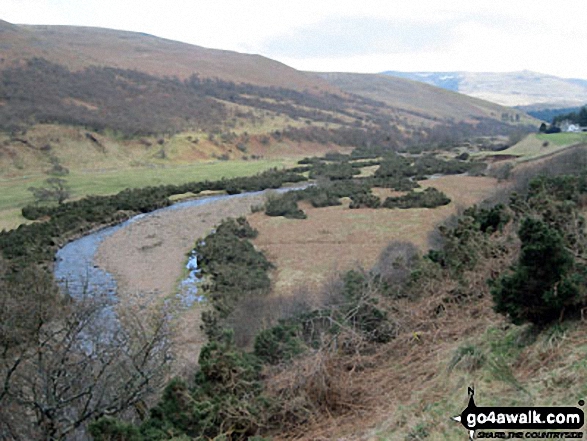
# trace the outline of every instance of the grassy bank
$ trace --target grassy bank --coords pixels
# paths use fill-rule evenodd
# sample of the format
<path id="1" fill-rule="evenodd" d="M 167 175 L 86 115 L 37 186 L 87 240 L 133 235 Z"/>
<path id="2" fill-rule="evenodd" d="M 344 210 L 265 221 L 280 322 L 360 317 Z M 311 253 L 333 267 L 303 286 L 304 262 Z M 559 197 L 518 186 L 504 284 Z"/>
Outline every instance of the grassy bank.
<path id="1" fill-rule="evenodd" d="M 274 167 L 280 168 L 289 165 L 288 161 L 278 160 L 258 160 L 256 161 L 230 161 L 200 162 L 184 166 L 175 166 L 151 168 L 129 168 L 101 171 L 73 171 L 65 177 L 71 190 L 72 198 L 79 198 L 89 195 L 103 195 L 114 194 L 126 188 L 136 188 L 169 184 L 180 184 L 192 181 L 217 180 L 224 177 L 228 178 L 252 175 L 261 171 Z M 39 173 L 19 178 L 7 179 L 0 179 L 0 230 L 14 228 L 26 221 L 20 214 L 20 208 L 32 202 L 33 198 L 28 188 L 43 186 L 43 182 L 50 176 Z"/>
<path id="2" fill-rule="evenodd" d="M 523 161 L 533 159 L 552 154 L 574 145 L 587 142 L 587 133 L 557 133 L 555 134 L 530 134 L 518 143 L 507 149 L 496 152 L 482 152 L 475 156 L 483 157 L 516 156 L 518 161 Z"/>

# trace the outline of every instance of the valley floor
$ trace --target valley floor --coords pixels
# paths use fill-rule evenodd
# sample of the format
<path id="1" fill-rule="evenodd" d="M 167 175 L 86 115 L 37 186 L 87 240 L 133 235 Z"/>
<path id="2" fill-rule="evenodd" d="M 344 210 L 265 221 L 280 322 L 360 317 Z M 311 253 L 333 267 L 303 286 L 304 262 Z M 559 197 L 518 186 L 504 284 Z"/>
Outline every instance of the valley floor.
<path id="1" fill-rule="evenodd" d="M 432 246 L 430 235 L 437 225 L 452 215 L 495 194 L 499 187 L 496 179 L 484 177 L 457 176 L 453 175 L 419 182 L 425 188 L 432 186 L 448 195 L 452 200 L 451 204 L 431 209 L 423 208 L 402 210 L 374 209 L 367 208 L 349 209 L 349 200 L 340 206 L 314 208 L 308 203 L 300 205 L 309 218 L 302 220 L 288 219 L 281 217 L 269 217 L 257 212 L 248 218 L 251 225 L 260 232 L 254 244 L 264 252 L 276 266 L 274 294 L 280 296 L 292 296 L 303 287 L 314 289 L 322 284 L 329 275 L 345 271 L 358 266 L 368 269 L 372 267 L 384 247 L 392 241 L 412 242 L 424 253 Z"/>
<path id="2" fill-rule="evenodd" d="M 252 226 L 260 231 L 254 245 L 265 252 L 276 268 L 273 274 L 273 298 L 291 298 L 302 291 L 313 292 L 331 275 L 358 266 L 370 269 L 387 243 L 397 240 L 413 242 L 424 253 L 430 245 L 430 234 L 438 224 L 451 215 L 494 194 L 499 186 L 494 178 L 458 176 L 447 176 L 442 178 L 420 182 L 424 187 L 432 185 L 450 196 L 454 202 L 446 206 L 430 209 L 391 210 L 387 209 L 348 209 L 348 203 L 335 207 L 317 208 L 303 207 L 309 217 L 304 220 L 291 220 L 280 217 L 269 217 L 260 212 L 250 215 L 252 206 L 264 203 L 265 196 L 246 196 L 236 199 L 215 202 L 201 206 L 166 212 L 140 220 L 106 238 L 99 247 L 96 257 L 96 264 L 114 276 L 118 283 L 121 309 L 133 311 L 147 311 L 153 307 L 160 307 L 163 301 L 177 293 L 179 282 L 186 272 L 184 268 L 188 254 L 194 246 L 196 240 L 208 234 L 222 219 L 248 215 Z M 188 371 L 196 365 L 200 348 L 205 340 L 200 330 L 202 306 L 197 304 L 182 313 L 176 322 L 177 368 Z M 304 301 L 319 301 L 319 299 L 304 299 Z"/>

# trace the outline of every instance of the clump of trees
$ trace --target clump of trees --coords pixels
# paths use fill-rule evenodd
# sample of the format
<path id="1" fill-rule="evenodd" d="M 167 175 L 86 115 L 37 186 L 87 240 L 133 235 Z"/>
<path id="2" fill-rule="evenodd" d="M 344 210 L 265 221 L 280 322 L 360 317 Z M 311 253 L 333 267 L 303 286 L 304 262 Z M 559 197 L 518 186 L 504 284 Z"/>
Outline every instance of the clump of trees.
<path id="1" fill-rule="evenodd" d="M 577 124 L 584 127 L 587 126 L 587 106 L 582 106 L 578 111 L 574 111 L 561 115 L 557 115 L 552 118 L 552 125 L 554 126 L 558 125 L 564 121 L 568 121 L 572 123 Z"/>
<path id="2" fill-rule="evenodd" d="M 417 208 L 433 208 L 449 204 L 451 201 L 444 193 L 434 188 L 431 187 L 419 192 L 412 191 L 405 195 L 397 197 L 389 197 L 382 203 L 382 207 L 387 208 L 398 208 L 402 209 Z"/>

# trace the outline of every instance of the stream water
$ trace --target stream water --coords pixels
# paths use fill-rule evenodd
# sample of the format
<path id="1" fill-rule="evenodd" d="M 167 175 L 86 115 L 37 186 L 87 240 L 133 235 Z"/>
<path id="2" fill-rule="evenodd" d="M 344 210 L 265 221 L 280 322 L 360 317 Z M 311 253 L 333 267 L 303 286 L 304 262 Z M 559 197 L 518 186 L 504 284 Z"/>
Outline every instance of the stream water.
<path id="1" fill-rule="evenodd" d="M 94 257 L 102 241 L 117 231 L 125 228 L 140 219 L 144 219 L 165 211 L 181 210 L 186 208 L 204 205 L 217 201 L 241 198 L 246 196 L 263 194 L 268 191 L 283 192 L 304 188 L 305 186 L 300 186 L 231 195 L 209 196 L 177 203 L 173 205 L 148 213 L 138 215 L 118 225 L 105 228 L 68 243 L 57 252 L 54 273 L 56 279 L 61 288 L 71 296 L 75 298 L 80 298 L 85 295 L 91 295 L 98 293 L 107 297 L 111 302 L 115 303 L 117 288 L 116 282 L 112 275 L 95 265 Z M 195 302 L 203 299 L 197 294 L 198 272 L 196 256 L 192 254 L 188 259 L 187 265 L 188 275 L 181 283 L 180 290 L 180 300 L 183 305 L 188 306 Z"/>

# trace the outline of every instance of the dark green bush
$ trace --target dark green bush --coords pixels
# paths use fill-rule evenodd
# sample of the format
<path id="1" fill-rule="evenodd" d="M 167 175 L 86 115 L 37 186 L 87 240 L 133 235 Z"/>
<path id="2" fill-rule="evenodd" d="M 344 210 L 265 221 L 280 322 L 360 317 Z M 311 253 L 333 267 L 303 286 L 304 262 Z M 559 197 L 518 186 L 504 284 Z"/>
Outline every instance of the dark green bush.
<path id="1" fill-rule="evenodd" d="M 449 204 L 452 201 L 443 193 L 434 188 L 430 187 L 421 192 L 411 192 L 403 196 L 395 197 L 389 197 L 383 202 L 382 206 L 386 208 L 399 208 L 403 209 L 416 208 L 434 208 L 440 206 Z"/>
<path id="2" fill-rule="evenodd" d="M 351 203 L 348 207 L 352 209 L 361 208 L 379 208 L 381 204 L 380 198 L 370 193 L 359 193 L 351 196 Z"/>
<path id="3" fill-rule="evenodd" d="M 270 364 L 277 364 L 291 359 L 295 356 L 303 352 L 303 346 L 301 341 L 298 336 L 298 326 L 293 324 L 287 324 L 285 322 L 261 332 L 255 337 L 254 350 L 255 355 L 264 362 Z"/>
<path id="4" fill-rule="evenodd" d="M 515 324 L 530 322 L 541 326 L 561 318 L 566 311 L 570 311 L 585 304 L 585 271 L 576 272 L 574 258 L 566 248 L 561 234 L 543 221 L 531 218 L 525 218 L 520 226 L 519 235 L 522 243 L 520 258 L 512 273 L 503 276 L 496 281 L 491 290 L 495 304 L 495 311 L 508 315 Z"/>
<path id="5" fill-rule="evenodd" d="M 304 219 L 307 217 L 303 211 L 299 208 L 296 201 L 291 197 L 281 196 L 283 197 L 278 197 L 269 199 L 266 204 L 265 209 L 266 215 L 271 216 L 283 216 L 287 218 L 294 219 Z"/>
<path id="6" fill-rule="evenodd" d="M 346 162 L 341 163 L 327 164 L 316 164 L 310 172 L 310 178 L 314 179 L 319 177 L 323 177 L 332 180 L 344 180 L 351 179 L 355 175 L 360 173 L 360 169 L 353 167 L 350 163 Z"/>
<path id="7" fill-rule="evenodd" d="M 197 242 L 194 251 L 196 255 L 201 274 L 207 281 L 204 288 L 215 309 L 225 318 L 231 313 L 235 305 L 239 300 L 248 296 L 266 293 L 270 287 L 268 272 L 273 266 L 267 259 L 262 252 L 256 250 L 248 238 L 254 238 L 257 233 L 244 218 L 225 220 L 217 227 L 216 231 Z M 214 323 L 215 318 L 209 316 L 208 323 Z"/>
<path id="8" fill-rule="evenodd" d="M 472 206 L 464 211 L 463 215 L 472 217 L 478 225 L 480 230 L 483 232 L 494 232 L 502 229 L 511 217 L 507 212 L 503 204 L 499 204 L 487 209 L 481 209 L 476 206 Z"/>
<path id="9" fill-rule="evenodd" d="M 138 428 L 132 425 L 110 417 L 103 417 L 89 425 L 89 432 L 95 441 L 141 441 L 144 439 L 141 435 Z"/>

